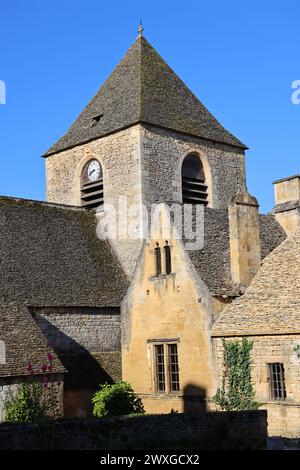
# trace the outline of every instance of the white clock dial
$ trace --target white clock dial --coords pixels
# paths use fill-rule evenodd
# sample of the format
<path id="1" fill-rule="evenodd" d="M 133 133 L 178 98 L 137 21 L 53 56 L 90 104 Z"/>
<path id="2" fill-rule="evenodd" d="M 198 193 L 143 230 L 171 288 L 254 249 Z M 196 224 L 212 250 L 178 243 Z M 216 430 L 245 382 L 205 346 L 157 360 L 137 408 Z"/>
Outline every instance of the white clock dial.
<path id="1" fill-rule="evenodd" d="M 87 176 L 88 180 L 92 182 L 97 180 L 98 179 L 99 179 L 101 171 L 100 163 L 96 160 L 92 160 L 88 165 L 87 170 Z"/>

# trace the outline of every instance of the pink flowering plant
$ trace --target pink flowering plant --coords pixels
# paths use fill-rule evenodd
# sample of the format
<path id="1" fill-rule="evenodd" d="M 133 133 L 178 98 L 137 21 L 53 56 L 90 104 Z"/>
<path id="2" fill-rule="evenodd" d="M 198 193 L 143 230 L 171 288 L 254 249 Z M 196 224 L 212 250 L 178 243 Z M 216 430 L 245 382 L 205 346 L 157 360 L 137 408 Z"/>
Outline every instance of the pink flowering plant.
<path id="1" fill-rule="evenodd" d="M 59 393 L 61 382 L 55 379 L 53 372 L 53 364 L 54 356 L 52 350 L 51 345 L 48 345 L 49 349 L 47 356 L 47 360 L 38 369 L 34 369 L 31 363 L 28 364 L 27 369 L 28 373 L 27 380 L 21 383 L 17 390 L 16 394 L 9 393 L 4 402 L 5 421 L 10 422 L 38 422 L 52 420 L 62 416 L 62 412 L 59 397 Z M 42 381 L 40 379 L 42 374 Z"/>

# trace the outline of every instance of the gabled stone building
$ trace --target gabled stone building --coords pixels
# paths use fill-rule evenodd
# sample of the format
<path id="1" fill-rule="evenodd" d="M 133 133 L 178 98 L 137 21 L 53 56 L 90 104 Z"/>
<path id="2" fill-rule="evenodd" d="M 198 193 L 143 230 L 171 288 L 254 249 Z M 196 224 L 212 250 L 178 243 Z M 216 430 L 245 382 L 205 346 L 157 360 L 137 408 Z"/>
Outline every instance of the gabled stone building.
<path id="1" fill-rule="evenodd" d="M 55 359 L 53 373 L 65 374 L 64 387 L 64 406 L 66 415 L 85 414 L 90 405 L 90 396 L 102 381 L 121 380 L 120 341 L 120 303 L 127 290 L 128 282 L 119 263 L 112 252 L 108 241 L 102 241 L 96 236 L 94 214 L 80 208 L 19 199 L 0 197 L 0 268 L 1 272 L 0 293 L 1 305 L 0 312 L 0 338 L 6 345 L 6 364 L 0 364 L 0 385 L 4 393 L 9 386 L 24 380 L 29 373 L 27 366 L 31 364 L 35 372 L 43 378 L 42 365 L 47 363 L 47 343 L 51 344 L 59 358 Z"/>
<path id="2" fill-rule="evenodd" d="M 260 335 L 255 318 L 255 305 L 250 302 L 255 292 L 257 302 L 267 302 L 278 329 L 275 336 L 270 328 L 261 332 L 269 337 L 258 352 L 260 365 L 269 364 L 279 334 L 286 338 L 286 325 L 274 305 L 275 293 L 268 290 L 269 284 L 280 276 L 281 295 L 284 300 L 285 278 L 279 268 L 279 259 L 288 247 L 299 249 L 294 234 L 299 226 L 299 176 L 276 182 L 276 206 L 272 214 L 259 215 L 257 200 L 247 193 L 245 171 L 245 145 L 225 129 L 183 83 L 140 33 L 132 47 L 67 132 L 44 154 L 46 165 L 47 203 L 4 197 L 0 199 L 1 301 L 0 333 L 6 331 L 7 365 L 0 368 L 1 381 L 6 387 L 19 383 L 24 374 L 14 369 L 18 356 L 14 347 L 15 316 L 6 315 L 7 309 L 13 308 L 23 320 L 25 336 L 28 324 L 27 346 L 30 352 L 25 357 L 26 361 L 38 361 L 43 349 L 31 358 L 37 335 L 41 345 L 51 341 L 56 352 L 57 374 L 64 374 L 64 411 L 66 415 L 84 415 L 90 411 L 90 397 L 100 383 L 123 379 L 131 382 L 149 412 L 168 412 L 172 410 L 196 412 L 209 408 L 220 378 L 220 337 Z M 289 433 L 285 420 L 275 425 L 278 407 L 268 405 L 270 429 Z M 277 403 L 271 382 L 261 395 Z M 291 389 L 286 384 L 286 396 L 280 398 L 280 407 L 284 410 L 294 383 L 292 378 Z M 247 315 L 238 329 L 243 301 L 247 307 Z M 255 387 L 261 392 L 257 369 L 255 361 Z M 299 269 L 294 265 L 295 284 L 299 283 Z M 290 325 L 295 345 L 299 332 Z M 292 402 L 297 408 L 299 399 L 294 393 Z"/>

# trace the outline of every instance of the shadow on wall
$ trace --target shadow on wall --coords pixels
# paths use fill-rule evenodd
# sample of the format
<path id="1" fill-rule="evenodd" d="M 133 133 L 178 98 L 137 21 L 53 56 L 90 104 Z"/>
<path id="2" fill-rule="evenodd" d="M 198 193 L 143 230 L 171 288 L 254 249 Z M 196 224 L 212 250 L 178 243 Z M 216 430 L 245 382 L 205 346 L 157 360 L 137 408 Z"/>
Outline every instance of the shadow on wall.
<path id="1" fill-rule="evenodd" d="M 183 392 L 183 398 L 184 406 L 183 404 L 184 413 L 195 414 L 202 413 L 207 411 L 206 396 L 206 390 L 194 384 L 189 384 L 184 387 Z"/>
<path id="2" fill-rule="evenodd" d="M 57 327 L 42 317 L 36 318 L 37 323 L 44 335 L 55 351 L 61 362 L 67 371 L 64 378 L 64 416 L 69 416 L 84 417 L 92 415 L 92 404 L 91 399 L 95 392 L 99 389 L 99 385 L 103 383 L 114 383 L 113 379 L 90 352 L 80 344 L 57 328 Z"/>

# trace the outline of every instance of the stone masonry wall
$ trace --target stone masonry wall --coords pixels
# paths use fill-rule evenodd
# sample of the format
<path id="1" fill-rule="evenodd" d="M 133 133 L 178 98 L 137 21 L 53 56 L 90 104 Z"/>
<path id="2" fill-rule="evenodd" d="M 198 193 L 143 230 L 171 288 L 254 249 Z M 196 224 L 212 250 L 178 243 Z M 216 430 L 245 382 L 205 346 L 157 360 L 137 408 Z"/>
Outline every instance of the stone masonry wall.
<path id="1" fill-rule="evenodd" d="M 74 205 L 80 205 L 80 176 L 83 168 L 88 161 L 93 158 L 97 158 L 102 165 L 104 181 L 104 196 L 106 201 L 110 203 L 117 202 L 119 194 L 127 195 L 131 202 L 140 202 L 140 151 L 139 126 L 134 126 L 128 129 L 61 152 L 45 159 L 46 165 L 47 201 L 63 204 Z"/>
<path id="2" fill-rule="evenodd" d="M 104 182 L 104 202 L 118 208 L 119 196 L 126 196 L 128 205 L 141 205 L 141 199 L 140 139 L 140 126 L 136 125 L 130 128 L 50 156 L 46 160 L 47 202 L 81 206 L 80 197 L 80 176 L 85 165 L 90 159 L 95 158 L 99 160 L 102 166 Z M 131 275 L 142 244 L 136 239 L 124 240 L 113 240 L 112 245 L 126 273 Z M 138 210 L 132 221 L 136 226 L 140 220 L 140 213 Z"/>
<path id="3" fill-rule="evenodd" d="M 119 309 L 107 308 L 108 309 L 93 308 L 35 308 L 35 317 L 38 324 L 48 340 L 53 346 L 57 353 L 74 353 L 93 352 L 116 351 L 120 351 L 120 336 L 121 334 Z"/>
<path id="4" fill-rule="evenodd" d="M 253 343 L 253 348 L 251 353 L 252 359 L 252 380 L 255 388 L 257 400 L 262 403 L 262 408 L 268 409 L 268 432 L 270 436 L 300 437 L 300 358 L 294 348 L 300 344 L 300 335 L 280 335 L 276 336 L 254 336 L 249 338 Z M 279 362 L 284 364 L 286 391 L 286 399 L 283 401 L 277 401 L 271 400 L 270 389 L 270 384 L 268 370 L 268 363 L 273 363 Z M 214 342 L 219 374 L 219 379 L 221 382 L 222 372 L 223 350 L 221 338 L 216 338 Z M 228 338 L 230 340 L 237 338 Z"/>
<path id="5" fill-rule="evenodd" d="M 242 151 L 228 146 L 210 143 L 195 137 L 191 137 L 171 131 L 144 125 L 142 132 L 142 157 L 143 179 L 142 184 L 144 199 L 150 203 L 165 201 L 181 202 L 181 166 L 183 158 L 190 152 L 198 152 L 202 159 L 209 191 L 209 206 L 215 208 L 226 208 L 231 198 L 236 195 L 245 183 L 244 155 Z"/>
<path id="6" fill-rule="evenodd" d="M 67 307 L 63 308 L 35 308 L 33 313 L 36 321 L 47 339 L 51 343 L 67 372 L 65 376 L 64 405 L 64 416 L 86 416 L 92 413 L 92 405 L 91 398 L 101 383 L 110 383 L 121 380 L 120 324 L 120 313 L 119 308 L 76 308 Z"/>
<path id="7" fill-rule="evenodd" d="M 154 203 L 164 201 L 181 202 L 181 166 L 183 158 L 190 152 L 197 151 L 201 157 L 205 172 L 208 186 L 210 208 L 226 208 L 231 197 L 235 195 L 245 183 L 244 155 L 242 151 L 230 146 L 210 143 L 201 139 L 187 136 L 147 125 L 135 125 L 130 128 L 59 153 L 46 158 L 47 201 L 65 204 L 80 205 L 80 176 L 83 168 L 90 159 L 97 158 L 103 167 L 104 187 L 104 200 L 118 209 L 119 196 L 126 196 L 128 207 L 138 205 L 135 213 L 131 213 L 128 220 L 132 233 L 137 233 L 142 220 L 141 203 Z M 125 236 L 124 238 L 110 241 L 126 273 L 131 276 L 142 245 L 141 241 L 134 235 L 129 238 Z M 108 226 L 112 220 L 108 218 Z M 110 211 L 109 217 L 114 217 Z"/>
<path id="8" fill-rule="evenodd" d="M 0 425 L 0 450 L 30 450 L 34 449 L 65 450 L 116 450 L 187 449 L 265 449 L 266 443 L 266 413 L 262 411 L 255 412 L 206 413 L 196 416 L 185 414 L 156 415 L 94 419 L 80 419 L 54 422 L 52 426 L 48 424 L 46 432 L 37 425 Z M 46 434 L 48 438 L 47 441 L 41 438 Z"/>

